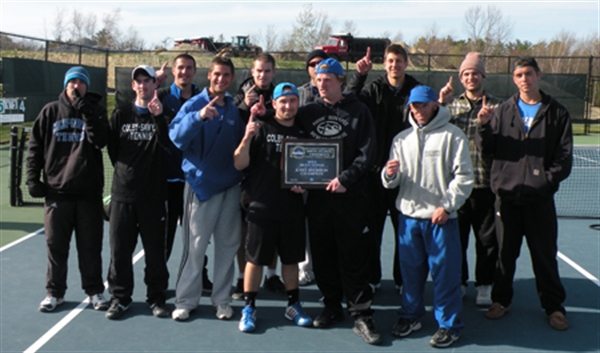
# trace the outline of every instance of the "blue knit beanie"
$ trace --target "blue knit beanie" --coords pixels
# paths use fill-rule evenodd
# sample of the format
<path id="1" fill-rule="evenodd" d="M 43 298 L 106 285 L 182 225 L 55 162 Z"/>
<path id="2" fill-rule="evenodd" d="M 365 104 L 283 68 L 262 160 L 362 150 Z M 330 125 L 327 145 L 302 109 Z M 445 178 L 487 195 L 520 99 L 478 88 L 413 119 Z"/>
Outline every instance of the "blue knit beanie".
<path id="1" fill-rule="evenodd" d="M 90 77 L 88 72 L 84 67 L 80 66 L 74 66 L 69 69 L 65 74 L 64 79 L 64 87 L 65 89 L 69 81 L 76 78 L 81 80 L 85 82 L 89 89 L 90 83 Z"/>

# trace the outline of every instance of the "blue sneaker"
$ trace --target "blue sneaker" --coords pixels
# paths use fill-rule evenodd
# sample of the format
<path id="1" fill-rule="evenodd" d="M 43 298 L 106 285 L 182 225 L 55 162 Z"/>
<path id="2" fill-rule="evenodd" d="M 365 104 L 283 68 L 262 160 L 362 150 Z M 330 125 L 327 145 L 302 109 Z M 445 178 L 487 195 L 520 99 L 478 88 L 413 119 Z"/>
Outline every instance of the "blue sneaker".
<path id="1" fill-rule="evenodd" d="M 238 326 L 239 330 L 243 332 L 251 332 L 255 330 L 256 326 L 256 309 L 247 304 L 242 310 L 242 316 Z"/>
<path id="2" fill-rule="evenodd" d="M 285 313 L 285 317 L 289 320 L 293 321 L 299 326 L 305 327 L 312 326 L 312 320 L 309 316 L 305 314 L 299 302 L 287 307 Z"/>

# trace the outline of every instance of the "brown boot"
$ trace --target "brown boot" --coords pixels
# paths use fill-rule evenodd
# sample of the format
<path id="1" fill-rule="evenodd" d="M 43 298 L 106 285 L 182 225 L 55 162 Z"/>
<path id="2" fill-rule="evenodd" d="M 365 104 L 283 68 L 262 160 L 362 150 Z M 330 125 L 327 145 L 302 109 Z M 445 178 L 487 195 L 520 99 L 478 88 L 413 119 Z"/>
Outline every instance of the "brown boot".
<path id="1" fill-rule="evenodd" d="M 563 331 L 568 329 L 569 325 L 567 320 L 564 314 L 560 311 L 556 311 L 549 315 L 548 317 L 550 326 L 554 329 L 556 330 Z"/>
<path id="2" fill-rule="evenodd" d="M 505 307 L 500 304 L 501 303 L 495 302 L 494 302 L 489 308 L 485 315 L 486 318 L 494 320 L 502 318 L 509 310 L 509 307 Z"/>

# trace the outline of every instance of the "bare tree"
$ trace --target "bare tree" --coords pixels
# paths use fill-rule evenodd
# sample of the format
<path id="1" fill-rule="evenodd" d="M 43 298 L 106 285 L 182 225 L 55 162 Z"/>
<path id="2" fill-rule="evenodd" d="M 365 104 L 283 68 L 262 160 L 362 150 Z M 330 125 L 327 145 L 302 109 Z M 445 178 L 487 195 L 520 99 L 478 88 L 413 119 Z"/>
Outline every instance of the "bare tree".
<path id="1" fill-rule="evenodd" d="M 328 38 L 332 28 L 326 13 L 320 12 L 315 12 L 313 9 L 312 4 L 309 3 L 304 5 L 304 8 L 298 15 L 293 26 L 291 37 L 288 42 L 294 43 L 294 49 L 298 51 L 311 51 L 316 45 L 323 44 Z"/>
<path id="2" fill-rule="evenodd" d="M 76 9 L 73 9 L 70 26 L 69 25 L 70 39 L 72 41 L 77 41 L 81 40 L 84 36 L 85 19 L 82 13 Z"/>
<path id="3" fill-rule="evenodd" d="M 277 50 L 278 40 L 278 34 L 274 25 L 270 24 L 266 26 L 264 33 L 260 28 L 258 33 L 252 35 L 254 42 L 262 46 L 262 49 L 267 52 L 272 52 Z"/>
<path id="4" fill-rule="evenodd" d="M 117 49 L 143 50 L 145 45 L 145 41 L 139 37 L 139 32 L 132 27 L 129 28 L 126 35 L 121 39 L 117 45 Z"/>
<path id="5" fill-rule="evenodd" d="M 402 42 L 403 40 L 403 35 L 401 31 L 398 31 L 393 37 L 391 41 L 394 43 Z M 388 38 L 390 37 L 385 37 Z"/>
<path id="6" fill-rule="evenodd" d="M 359 31 L 355 22 L 351 20 L 345 20 L 343 24 L 342 31 L 340 32 L 346 33 L 350 33 L 354 36 L 358 36 L 360 32 Z"/>
<path id="7" fill-rule="evenodd" d="M 102 20 L 103 28 L 93 37 L 98 45 L 110 48 L 117 48 L 121 37 L 120 31 L 118 27 L 118 23 L 120 22 L 120 8 L 118 8 L 103 16 Z"/>
<path id="8" fill-rule="evenodd" d="M 270 24 L 266 26 L 266 30 L 264 36 L 264 47 L 263 49 L 268 52 L 270 52 L 276 50 L 276 48 L 278 37 L 278 36 L 275 25 Z"/>
<path id="9" fill-rule="evenodd" d="M 544 41 L 537 43 L 532 50 L 532 55 L 537 56 L 549 56 L 553 58 L 540 61 L 540 65 L 543 72 L 554 73 L 573 73 L 580 72 L 580 70 L 587 68 L 587 62 L 583 62 L 580 60 L 569 58 L 575 51 L 579 42 L 575 34 L 563 30 L 553 37 L 548 43 Z"/>
<path id="10" fill-rule="evenodd" d="M 465 13 L 465 19 L 464 28 L 469 38 L 470 50 L 475 51 L 479 51 L 485 55 L 498 54 L 497 51 L 501 50 L 502 46 L 509 38 L 512 32 L 513 24 L 510 20 L 505 19 L 500 9 L 492 5 L 488 5 L 486 9 L 480 6 L 469 7 Z"/>
<path id="11" fill-rule="evenodd" d="M 64 9 L 56 8 L 55 13 L 55 17 L 54 17 L 52 33 L 55 41 L 61 41 L 63 40 L 63 36 L 66 29 L 65 21 L 64 17 L 65 13 Z"/>
<path id="12" fill-rule="evenodd" d="M 84 22 L 83 31 L 84 35 L 88 38 L 93 38 L 93 37 L 96 32 L 96 28 L 97 18 L 95 14 L 93 13 L 89 13 L 85 18 Z"/>

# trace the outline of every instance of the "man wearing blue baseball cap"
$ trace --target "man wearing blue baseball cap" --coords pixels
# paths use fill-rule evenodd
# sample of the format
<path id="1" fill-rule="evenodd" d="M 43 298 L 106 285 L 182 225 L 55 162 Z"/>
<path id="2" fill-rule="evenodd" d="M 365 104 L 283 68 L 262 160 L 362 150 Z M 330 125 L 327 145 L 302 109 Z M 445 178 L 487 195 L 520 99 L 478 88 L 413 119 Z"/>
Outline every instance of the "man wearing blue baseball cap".
<path id="1" fill-rule="evenodd" d="M 234 165 L 236 169 L 243 170 L 249 167 L 250 177 L 252 181 L 249 206 L 247 214 L 248 224 L 248 232 L 245 245 L 246 264 L 244 274 L 244 295 L 245 305 L 239 325 L 240 332 L 253 332 L 256 327 L 256 308 L 255 303 L 262 276 L 263 267 L 271 264 L 275 255 L 279 255 L 282 265 L 282 275 L 288 301 L 288 305 L 284 314 L 286 318 L 293 321 L 299 326 L 312 326 L 312 319 L 304 313 L 299 300 L 298 277 L 298 263 L 305 259 L 305 218 L 302 194 L 304 190 L 296 185 L 290 189 L 281 187 L 281 139 L 295 139 L 303 136 L 303 132 L 295 120 L 299 105 L 299 95 L 296 86 L 285 81 L 274 88 L 272 100 L 275 116 L 266 118 L 259 123 L 254 119 L 254 115 L 259 107 L 265 108 L 262 101 L 253 107 L 244 137 L 234 153 Z"/>
<path id="2" fill-rule="evenodd" d="M 49 103 L 42 108 L 32 127 L 27 159 L 27 184 L 32 197 L 45 197 L 44 227 L 47 245 L 48 263 L 46 278 L 46 298 L 40 303 L 39 310 L 43 312 L 50 312 L 63 303 L 67 285 L 67 267 L 71 236 L 74 231 L 77 247 L 82 286 L 95 310 L 107 310 L 108 302 L 103 295 L 104 287 L 102 279 L 102 260 L 101 256 L 103 232 L 102 203 L 102 193 L 104 184 L 103 159 L 101 149 L 108 143 L 109 131 L 106 109 L 100 104 L 103 96 L 88 91 L 90 84 L 90 75 L 84 67 L 76 66 L 71 68 L 65 73 L 63 89 L 57 100 Z"/>
<path id="3" fill-rule="evenodd" d="M 381 174 L 383 185 L 389 189 L 400 186 L 396 204 L 399 211 L 398 226 L 399 259 L 403 280 L 402 302 L 398 313 L 400 317 L 392 329 L 392 336 L 404 337 L 421 328 L 419 320 L 425 313 L 423 297 L 424 285 L 430 271 L 434 284 L 434 312 L 439 328 L 428 343 L 435 347 L 447 347 L 458 339 L 460 331 L 464 326 L 459 317 L 462 308 L 461 277 L 462 253 L 457 216 L 457 211 L 466 200 L 471 192 L 473 183 L 473 170 L 469 153 L 469 143 L 463 132 L 456 126 L 450 123 L 450 111 L 445 107 L 439 106 L 437 94 L 429 86 L 417 86 L 411 90 L 408 102 L 410 110 L 409 121 L 412 127 L 401 132 L 394 138 L 387 163 Z"/>
<path id="4" fill-rule="evenodd" d="M 310 190 L 306 204 L 309 229 L 310 246 L 313 258 L 313 268 L 318 286 L 324 297 L 324 310 L 314 321 L 314 327 L 326 327 L 343 319 L 342 300 L 346 297 L 348 313 L 355 319 L 353 331 L 369 344 L 379 344 L 381 340 L 380 334 L 376 330 L 371 316 L 373 312 L 371 308 L 373 293 L 368 283 L 368 262 L 372 254 L 372 242 L 368 235 L 368 201 L 366 195 L 366 174 L 373 164 L 375 157 L 375 134 L 372 118 L 367 106 L 360 102 L 354 93 L 343 94 L 342 87 L 345 81 L 344 71 L 340 63 L 334 59 L 329 58 L 320 62 L 316 70 L 316 81 L 319 95 L 314 102 L 300 108 L 297 118 L 310 138 L 339 140 L 343 145 L 343 150 L 340 156 L 342 166 L 341 172 L 322 189 Z"/>

